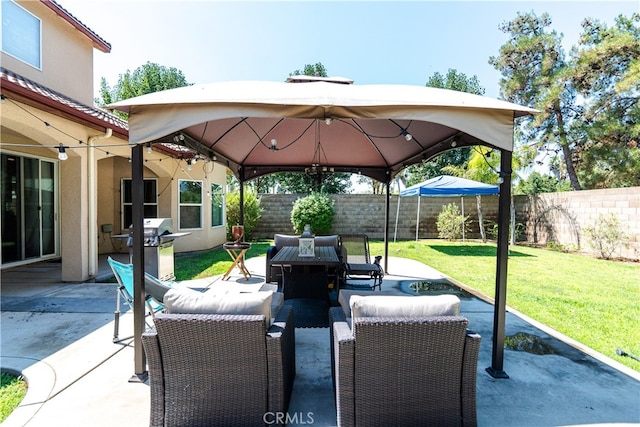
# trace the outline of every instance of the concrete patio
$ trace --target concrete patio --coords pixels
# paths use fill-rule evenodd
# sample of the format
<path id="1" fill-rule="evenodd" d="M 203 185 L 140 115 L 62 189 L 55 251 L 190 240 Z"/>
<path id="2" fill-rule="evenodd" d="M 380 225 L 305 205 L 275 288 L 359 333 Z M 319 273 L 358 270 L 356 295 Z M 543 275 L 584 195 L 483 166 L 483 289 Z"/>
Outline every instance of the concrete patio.
<path id="1" fill-rule="evenodd" d="M 60 284 L 60 263 L 41 263 L 2 271 L 1 368 L 24 373 L 29 383 L 29 391 L 21 406 L 1 425 L 6 426 L 47 426 L 63 424 L 69 426 L 143 426 L 149 424 L 149 388 L 147 384 L 127 382 L 134 372 L 134 352 L 130 339 L 119 344 L 112 343 L 116 291 L 113 283 Z M 522 332 L 536 336 L 553 349 L 553 354 L 538 355 L 523 351 L 505 350 L 504 368 L 510 379 L 494 379 L 484 371 L 491 363 L 491 341 L 493 318 L 493 305 L 476 296 L 461 296 L 461 314 L 470 319 L 470 328 L 482 336 L 478 369 L 477 402 L 479 426 L 547 426 L 601 424 L 640 424 L 640 374 L 563 337 L 559 334 L 509 309 L 506 323 L 506 336 Z M 336 420 L 330 372 L 328 328 L 296 328 L 297 373 L 289 414 L 292 425 L 335 426 Z M 444 279 L 439 272 L 418 262 L 392 257 L 382 290 L 405 294 L 407 282 L 424 279 Z M 251 258 L 246 263 L 252 274 L 251 282 L 258 282 L 264 279 L 265 258 Z M 130 335 L 133 329 L 131 311 L 120 318 L 121 337 Z M 101 258 L 99 280 L 109 276 L 111 271 Z M 216 286 L 221 278 L 215 277 L 195 284 Z M 247 283 L 241 275 L 231 275 L 230 282 Z"/>

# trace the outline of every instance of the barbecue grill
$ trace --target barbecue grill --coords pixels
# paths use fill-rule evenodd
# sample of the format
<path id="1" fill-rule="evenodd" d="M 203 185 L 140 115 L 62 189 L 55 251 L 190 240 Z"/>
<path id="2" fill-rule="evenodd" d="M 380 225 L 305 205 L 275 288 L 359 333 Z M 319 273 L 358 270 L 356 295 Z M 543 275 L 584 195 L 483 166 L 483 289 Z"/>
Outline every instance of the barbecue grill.
<path id="1" fill-rule="evenodd" d="M 175 239 L 191 233 L 172 233 L 172 218 L 145 218 L 143 221 L 143 231 L 144 235 L 143 239 L 144 249 L 144 268 L 146 272 L 164 281 L 170 281 L 175 279 L 174 270 L 174 251 L 173 244 Z M 127 241 L 127 246 L 132 247 L 134 229 L 132 224 L 129 228 L 129 235 Z M 132 255 L 132 249 L 130 249 L 130 255 Z"/>

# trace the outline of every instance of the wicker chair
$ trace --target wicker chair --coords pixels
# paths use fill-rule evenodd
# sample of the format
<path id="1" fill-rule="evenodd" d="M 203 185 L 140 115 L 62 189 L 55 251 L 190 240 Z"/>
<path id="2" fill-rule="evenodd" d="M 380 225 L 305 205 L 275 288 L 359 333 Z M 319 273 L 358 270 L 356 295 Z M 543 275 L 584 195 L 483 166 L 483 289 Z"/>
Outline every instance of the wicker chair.
<path id="1" fill-rule="evenodd" d="M 286 413 L 288 406 L 295 374 L 295 343 L 293 310 L 285 305 L 278 313 L 274 323 L 266 330 L 264 315 L 172 314 L 157 314 L 155 321 L 155 328 L 144 333 L 142 339 L 148 360 L 151 398 L 151 426 L 178 426 L 263 425 L 271 421 L 267 415 L 273 413 Z"/>
<path id="2" fill-rule="evenodd" d="M 476 375 L 480 336 L 467 332 L 468 319 L 458 316 L 441 316 L 410 319 L 388 318 L 354 318 L 353 330 L 341 307 L 330 308 L 330 319 L 332 326 L 332 364 L 336 394 L 338 426 L 428 426 L 473 426 L 477 424 L 476 411 Z"/>

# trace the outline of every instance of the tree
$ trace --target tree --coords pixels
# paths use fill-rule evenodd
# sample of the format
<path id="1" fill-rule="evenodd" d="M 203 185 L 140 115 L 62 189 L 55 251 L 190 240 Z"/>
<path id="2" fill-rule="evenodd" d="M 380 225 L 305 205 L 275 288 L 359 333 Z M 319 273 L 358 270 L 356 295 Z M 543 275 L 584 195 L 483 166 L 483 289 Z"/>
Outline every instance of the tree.
<path id="1" fill-rule="evenodd" d="M 503 96 L 513 102 L 530 105 L 542 111 L 535 119 L 525 121 L 523 128 L 524 136 L 539 156 L 551 154 L 551 168 L 570 179 L 572 189 L 614 187 L 640 185 L 640 153 L 637 148 L 640 137 L 640 106 L 639 99 L 640 75 L 640 14 L 635 14 L 630 17 L 618 16 L 613 27 L 608 27 L 597 20 L 585 19 L 579 41 L 571 50 L 567 59 L 560 45 L 562 37 L 550 30 L 551 20 L 546 13 L 539 17 L 532 13 L 517 16 L 513 21 L 503 24 L 500 29 L 510 34 L 510 40 L 501 47 L 499 57 L 492 57 L 489 62 L 502 72 L 501 89 Z M 557 160 L 560 152 L 562 161 Z"/>
<path id="2" fill-rule="evenodd" d="M 518 13 L 515 19 L 500 26 L 500 30 L 510 35 L 509 40 L 501 47 L 499 56 L 490 58 L 489 63 L 502 73 L 500 84 L 502 96 L 509 101 L 530 106 L 538 109 L 542 112 L 531 120 L 525 120 L 523 126 L 527 139 L 535 143 L 539 152 L 559 146 L 563 155 L 565 169 L 574 190 L 581 190 L 574 162 L 575 142 L 570 139 L 569 125 L 580 110 L 577 106 L 575 89 L 568 83 L 570 67 L 567 63 L 561 44 L 562 36 L 548 29 L 552 21 L 548 14 L 544 13 L 539 17 L 532 12 L 523 14 Z"/>
<path id="3" fill-rule="evenodd" d="M 526 179 L 519 182 L 514 192 L 516 194 L 535 194 L 566 191 L 571 189 L 566 181 L 560 181 L 555 177 L 547 175 L 543 175 L 536 171 L 534 171 Z"/>
<path id="4" fill-rule="evenodd" d="M 451 166 L 463 168 L 469 159 L 471 147 L 463 147 L 447 151 L 434 159 L 420 164 L 415 164 L 408 167 L 403 171 L 404 178 L 407 186 L 413 185 L 443 174 L 445 167 Z M 470 78 L 454 69 L 449 69 L 444 76 L 436 71 L 427 81 L 426 86 L 431 87 L 461 91 L 481 95 L 485 94 L 485 89 L 480 85 L 476 75 Z"/>
<path id="5" fill-rule="evenodd" d="M 637 146 L 640 139 L 640 14 L 635 14 L 631 17 L 618 16 L 613 26 L 609 28 L 596 20 L 586 19 L 582 25 L 583 29 L 577 46 L 572 49 L 572 64 L 571 82 L 585 100 L 582 119 L 576 122 L 574 132 L 581 141 L 578 159 L 580 168 L 578 173 L 582 182 L 587 188 L 633 186 L 640 185 L 640 151 Z"/>
<path id="6" fill-rule="evenodd" d="M 101 106 L 107 105 L 114 102 L 142 95 L 156 92 L 190 85 L 181 71 L 173 67 L 167 67 L 148 62 L 132 72 L 128 70 L 123 74 L 120 74 L 118 81 L 115 86 L 111 88 L 104 77 L 101 80 L 100 94 L 101 98 L 97 100 L 97 104 Z M 125 119 L 127 114 L 121 113 Z"/>
<path id="7" fill-rule="evenodd" d="M 373 178 L 363 175 L 356 175 L 356 183 L 361 184 L 368 185 L 371 189 L 371 194 L 384 194 L 386 186 L 384 183 Z"/>
<path id="8" fill-rule="evenodd" d="M 295 173 L 290 172 L 288 173 L 280 173 L 274 174 L 280 188 L 280 192 L 298 194 L 305 194 L 313 192 L 333 194 L 347 194 L 351 187 L 350 174 L 346 173 L 325 173 L 319 172 L 315 174 Z"/>
<path id="9" fill-rule="evenodd" d="M 275 193 L 278 188 L 278 179 L 277 174 L 271 174 L 267 175 L 263 175 L 259 177 L 251 179 L 251 180 L 246 182 L 246 185 L 254 190 L 257 194 L 264 193 Z"/>
<path id="10" fill-rule="evenodd" d="M 315 64 L 306 64 L 303 68 L 303 70 L 296 70 L 291 73 L 290 72 L 290 76 L 298 76 L 302 75 L 305 76 L 328 77 L 327 71 L 323 64 L 319 62 Z"/>

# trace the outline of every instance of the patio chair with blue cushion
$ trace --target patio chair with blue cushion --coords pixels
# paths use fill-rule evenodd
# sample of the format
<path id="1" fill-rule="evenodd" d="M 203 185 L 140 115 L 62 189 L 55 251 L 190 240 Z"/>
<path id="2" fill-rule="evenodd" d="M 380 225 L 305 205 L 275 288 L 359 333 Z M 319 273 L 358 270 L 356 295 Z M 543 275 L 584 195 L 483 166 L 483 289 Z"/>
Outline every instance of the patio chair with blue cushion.
<path id="1" fill-rule="evenodd" d="M 118 283 L 116 306 L 114 313 L 114 332 L 113 343 L 119 342 L 130 337 L 124 338 L 119 338 L 119 320 L 121 304 L 121 298 L 133 311 L 134 295 L 133 264 L 125 264 L 108 257 L 107 261 L 113 272 Z M 163 303 L 164 294 L 172 287 L 170 283 L 161 281 L 148 273 L 145 273 L 145 303 L 147 310 L 145 317 L 145 321 L 148 327 L 152 326 L 146 319 L 149 314 L 152 318 L 156 313 L 164 308 Z"/>

